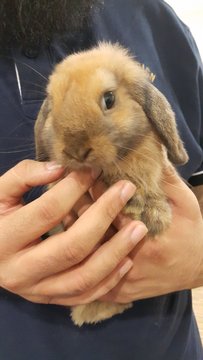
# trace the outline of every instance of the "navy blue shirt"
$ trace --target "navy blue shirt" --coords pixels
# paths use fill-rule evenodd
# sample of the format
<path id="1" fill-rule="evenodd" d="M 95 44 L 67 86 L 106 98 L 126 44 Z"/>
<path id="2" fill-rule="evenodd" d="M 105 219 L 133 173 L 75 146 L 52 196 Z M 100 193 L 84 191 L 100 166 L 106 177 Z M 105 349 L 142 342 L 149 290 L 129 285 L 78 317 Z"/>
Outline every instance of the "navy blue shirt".
<path id="1" fill-rule="evenodd" d="M 55 63 L 74 51 L 88 48 L 101 40 L 117 41 L 130 49 L 131 53 L 142 63 L 149 67 L 156 76 L 155 84 L 167 97 L 175 112 L 179 129 L 190 157 L 189 163 L 178 169 L 185 179 L 202 170 L 203 155 L 202 150 L 202 106 L 203 84 L 202 66 L 198 51 L 189 30 L 176 16 L 169 6 L 161 0 L 106 0 L 100 10 L 92 13 L 87 26 L 80 32 L 71 35 L 67 34 L 63 39 L 58 37 L 46 48 L 27 49 L 14 48 L 5 55 L 0 57 L 0 170 L 1 174 L 22 159 L 34 157 L 33 128 L 37 113 L 44 98 L 47 79 Z M 69 311 L 66 307 L 49 305 L 34 304 L 6 291 L 1 288 L 0 293 L 0 360 L 7 360 L 87 360 L 203 360 L 203 355 L 201 343 L 192 309 L 190 291 L 184 291 L 146 300 L 136 301 L 133 308 L 121 315 L 116 316 L 95 326 L 84 326 L 80 328 L 74 326 L 69 317 Z M 31 201 L 41 193 L 37 187 L 25 196 L 26 201 Z"/>

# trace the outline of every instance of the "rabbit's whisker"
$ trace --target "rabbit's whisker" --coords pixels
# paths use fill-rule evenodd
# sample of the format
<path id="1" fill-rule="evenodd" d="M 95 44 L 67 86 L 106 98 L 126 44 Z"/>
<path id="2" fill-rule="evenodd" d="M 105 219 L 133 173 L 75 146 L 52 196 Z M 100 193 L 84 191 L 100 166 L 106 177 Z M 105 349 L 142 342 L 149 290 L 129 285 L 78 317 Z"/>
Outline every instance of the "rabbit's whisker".
<path id="1" fill-rule="evenodd" d="M 6 151 L 1 151 L 0 149 L 0 153 L 1 155 L 4 154 L 13 154 L 26 152 L 28 149 L 24 149 L 22 150 L 12 150 L 8 151 L 10 150 Z M 28 150 L 35 150 L 35 148 L 31 149 Z"/>
<path id="2" fill-rule="evenodd" d="M 4 150 L 4 147 L 0 147 L 0 151 L 8 151 L 23 150 L 27 150 L 31 149 L 32 150 L 35 146 L 35 144 L 33 143 L 28 143 L 30 144 L 26 144 L 15 146 L 6 147 Z M 1 141 L 1 137 L 0 139 Z"/>
<path id="3" fill-rule="evenodd" d="M 119 173 L 122 173 L 122 171 L 120 167 L 116 162 L 117 161 L 113 161 L 113 163 L 116 167 L 118 169 Z"/>
<path id="4" fill-rule="evenodd" d="M 34 86 L 34 87 L 38 87 L 45 91 L 46 94 L 45 87 L 41 85 L 30 81 L 24 80 L 21 82 L 24 84 L 28 84 Z"/>
<path id="5" fill-rule="evenodd" d="M 166 181 L 166 179 L 165 181 L 162 174 L 161 182 L 165 183 L 166 185 L 170 185 L 170 186 L 175 188 L 179 190 L 181 190 L 183 189 L 179 186 L 175 186 L 177 185 L 171 184 L 172 183 Z M 119 160 L 123 162 L 128 165 L 128 163 L 127 159 L 123 158 L 119 156 L 118 155 Z M 157 163 L 157 161 L 152 158 L 151 158 L 147 156 L 146 155 L 147 159 L 148 159 L 152 160 Z M 136 151 L 137 153 L 142 155 L 144 156 L 146 156 L 142 154 L 138 151 L 134 149 L 130 149 L 133 151 Z M 175 177 L 175 174 L 174 175 Z"/>
<path id="6" fill-rule="evenodd" d="M 169 185 L 174 188 L 179 190 L 183 191 L 183 188 L 180 186 L 179 186 L 172 184 L 169 182 L 163 179 L 161 179 L 161 182 L 167 185 Z"/>
<path id="7" fill-rule="evenodd" d="M 45 92 L 38 90 L 33 89 L 29 89 L 28 91 L 27 89 L 27 95 L 30 94 L 34 93 L 42 95 L 45 97 L 46 96 Z M 42 100 L 43 102 L 43 98 L 41 99 L 39 99 L 39 101 Z"/>
<path id="8" fill-rule="evenodd" d="M 48 78 L 46 77 L 38 71 L 31 66 L 23 62 L 21 62 L 19 63 L 30 69 L 41 77 L 45 80 L 48 81 Z M 15 62 L 17 62 L 16 59 Z"/>
<path id="9" fill-rule="evenodd" d="M 170 183 L 171 182 L 168 182 L 162 178 L 161 181 L 162 183 L 166 183 L 165 184 L 175 188 L 175 189 L 182 190 L 183 190 L 181 187 Z M 126 159 L 121 160 L 126 163 L 127 163 Z"/>
<path id="10" fill-rule="evenodd" d="M 148 160 L 152 161 L 156 164 L 158 163 L 153 157 L 146 155 L 136 149 L 126 147 L 117 145 L 120 148 L 126 150 L 128 150 L 137 154 L 147 159 Z M 124 158 L 122 161 L 125 161 L 126 164 L 127 160 L 127 159 Z"/>

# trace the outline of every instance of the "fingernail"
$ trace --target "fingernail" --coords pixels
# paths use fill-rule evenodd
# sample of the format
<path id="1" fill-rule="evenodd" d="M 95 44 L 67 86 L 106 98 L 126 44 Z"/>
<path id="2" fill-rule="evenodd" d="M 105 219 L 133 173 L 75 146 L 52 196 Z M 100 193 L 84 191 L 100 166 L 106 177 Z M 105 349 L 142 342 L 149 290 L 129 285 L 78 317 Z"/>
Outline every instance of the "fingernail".
<path id="1" fill-rule="evenodd" d="M 62 169 L 63 167 L 62 165 L 57 163 L 54 161 L 50 162 L 45 163 L 45 166 L 48 171 L 54 171 L 58 169 Z"/>
<path id="2" fill-rule="evenodd" d="M 121 191 L 120 198 L 121 196 L 121 198 L 124 202 L 125 203 L 133 196 L 136 190 L 136 189 L 135 185 L 130 182 L 126 182 Z"/>
<path id="3" fill-rule="evenodd" d="M 135 224 L 135 226 L 132 230 L 130 237 L 130 239 L 133 244 L 137 244 L 141 239 L 143 239 L 146 234 L 147 234 L 148 230 L 144 224 Z"/>
<path id="4" fill-rule="evenodd" d="M 132 260 L 128 259 L 122 267 L 121 267 L 119 272 L 121 277 L 122 277 L 132 268 L 133 264 Z"/>

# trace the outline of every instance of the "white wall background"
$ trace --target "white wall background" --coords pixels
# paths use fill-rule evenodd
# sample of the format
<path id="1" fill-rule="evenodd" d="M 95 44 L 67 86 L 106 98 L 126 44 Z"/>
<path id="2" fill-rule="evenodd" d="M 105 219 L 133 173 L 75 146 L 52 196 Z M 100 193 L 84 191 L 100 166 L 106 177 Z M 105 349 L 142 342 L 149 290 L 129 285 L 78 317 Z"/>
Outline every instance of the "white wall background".
<path id="1" fill-rule="evenodd" d="M 197 43 L 202 58 L 203 60 L 203 0 L 165 0 L 175 11 L 184 23 L 188 25 Z"/>

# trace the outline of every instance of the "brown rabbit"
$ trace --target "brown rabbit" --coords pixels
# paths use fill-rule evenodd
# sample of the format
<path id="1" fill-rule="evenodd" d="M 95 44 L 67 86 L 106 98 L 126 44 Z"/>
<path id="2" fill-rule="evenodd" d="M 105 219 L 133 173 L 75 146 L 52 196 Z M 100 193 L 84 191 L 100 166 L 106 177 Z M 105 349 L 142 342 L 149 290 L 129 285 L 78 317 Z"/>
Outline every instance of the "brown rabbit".
<path id="1" fill-rule="evenodd" d="M 182 164 L 188 161 L 188 157 L 177 131 L 174 114 L 168 102 L 161 92 L 152 85 L 149 72 L 130 56 L 127 51 L 117 44 L 101 43 L 95 48 L 69 56 L 57 66 L 50 78 L 47 90 L 47 97 L 43 104 L 38 116 L 35 127 L 36 148 L 38 160 L 55 160 L 71 169 L 75 169 L 86 166 L 96 166 L 101 168 L 103 181 L 109 186 L 120 179 L 128 179 L 134 183 L 137 189 L 136 194 L 128 203 L 124 211 L 134 219 L 142 220 L 146 225 L 151 236 L 161 233 L 169 226 L 171 219 L 171 212 L 166 198 L 160 187 L 164 165 L 168 159 L 174 164 Z M 72 308 L 72 317 L 74 322 L 79 325 L 97 322 L 122 312 L 133 304 L 112 304 L 96 301 L 90 304 L 77 306 Z"/>

